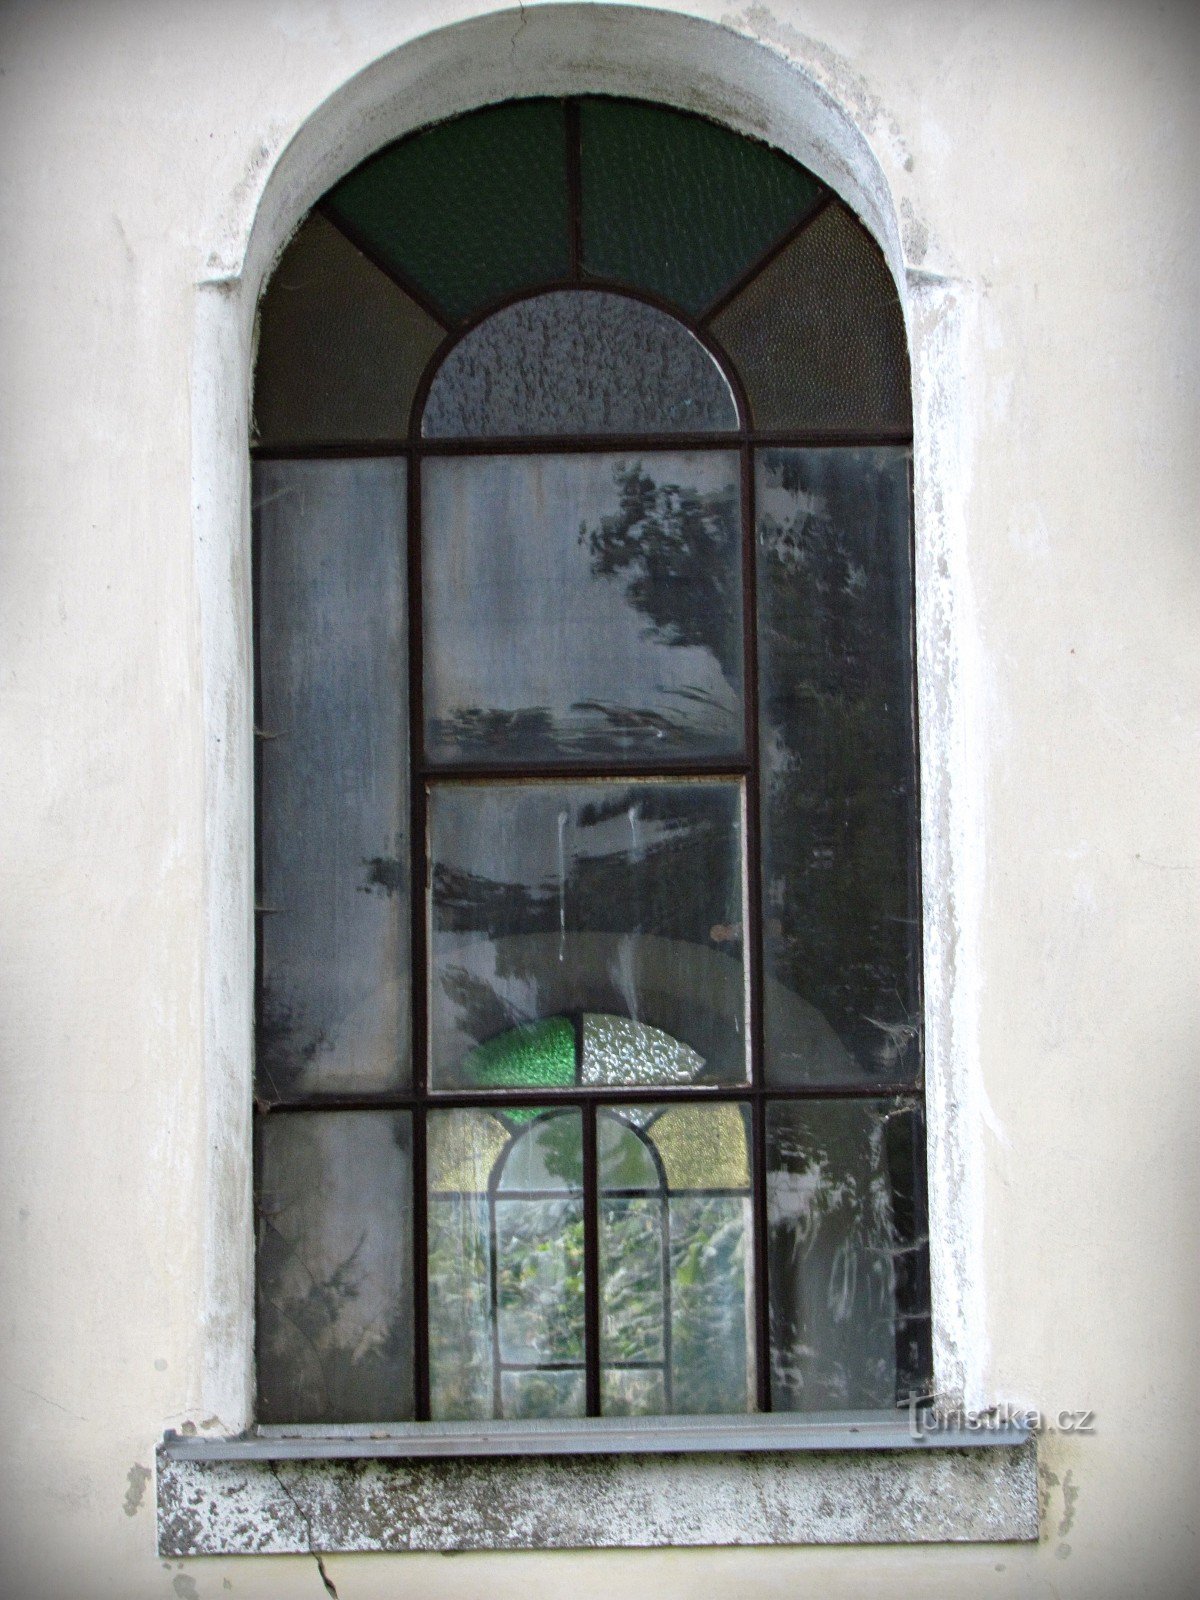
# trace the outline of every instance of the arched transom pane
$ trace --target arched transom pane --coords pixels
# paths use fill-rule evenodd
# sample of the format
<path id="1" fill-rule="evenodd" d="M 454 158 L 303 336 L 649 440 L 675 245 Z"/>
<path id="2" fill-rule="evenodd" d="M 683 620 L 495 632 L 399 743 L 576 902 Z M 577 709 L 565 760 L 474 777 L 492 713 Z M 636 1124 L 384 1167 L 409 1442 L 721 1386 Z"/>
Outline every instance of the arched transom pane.
<path id="1" fill-rule="evenodd" d="M 422 432 L 428 437 L 500 437 L 729 431 L 738 426 L 737 409 L 728 379 L 700 340 L 676 318 L 635 298 L 606 292 L 568 289 L 542 294 L 503 308 L 470 331 L 450 352 L 434 378 L 425 407 Z"/>

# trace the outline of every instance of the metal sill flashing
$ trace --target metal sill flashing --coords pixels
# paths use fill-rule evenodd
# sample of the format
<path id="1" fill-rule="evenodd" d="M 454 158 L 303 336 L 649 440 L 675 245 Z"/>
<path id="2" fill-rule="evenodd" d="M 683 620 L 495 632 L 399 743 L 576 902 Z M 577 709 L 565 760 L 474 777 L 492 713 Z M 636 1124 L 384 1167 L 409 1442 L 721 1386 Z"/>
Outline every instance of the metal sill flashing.
<path id="1" fill-rule="evenodd" d="M 1029 1432 L 1008 1421 L 968 1428 L 960 1424 L 944 1425 L 923 1413 L 866 1411 L 795 1415 L 628 1418 L 560 1419 L 480 1424 L 468 1422 L 406 1423 L 387 1425 L 265 1425 L 234 1438 L 166 1433 L 162 1446 L 163 1458 L 174 1461 L 263 1461 L 636 1454 L 953 1449 L 1025 1445 Z"/>
<path id="2" fill-rule="evenodd" d="M 208 1555 L 950 1542 L 1003 1542 L 1038 1538 L 1036 1441 L 1016 1427 L 910 1430 L 907 1414 L 841 1414 L 830 1417 L 622 1419 L 579 1423 L 399 1425 L 391 1428 L 272 1429 L 233 1439 L 168 1434 L 158 1451 L 158 1542 L 164 1558 Z"/>

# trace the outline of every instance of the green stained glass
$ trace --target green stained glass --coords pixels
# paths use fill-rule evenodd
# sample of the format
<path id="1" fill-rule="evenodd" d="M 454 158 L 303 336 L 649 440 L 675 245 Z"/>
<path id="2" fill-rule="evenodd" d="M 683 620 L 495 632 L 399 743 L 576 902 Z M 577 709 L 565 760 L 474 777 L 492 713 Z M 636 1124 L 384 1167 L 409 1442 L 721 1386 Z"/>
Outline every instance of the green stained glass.
<path id="1" fill-rule="evenodd" d="M 814 208 L 824 192 L 817 179 L 784 154 L 693 115 L 646 103 L 596 99 L 581 102 L 583 262 L 586 273 L 651 291 L 693 313 L 700 314 L 784 232 Z"/>
<path id="2" fill-rule="evenodd" d="M 575 1050 L 575 1026 L 569 1018 L 553 1017 L 541 1021 L 520 1025 L 478 1046 L 469 1053 L 462 1065 L 462 1082 L 489 1088 L 558 1087 L 574 1084 L 576 1077 Z"/>
<path id="3" fill-rule="evenodd" d="M 560 101 L 536 100 L 503 104 L 452 120 L 401 141 L 367 161 L 331 190 L 324 203 L 329 214 L 383 265 L 417 286 L 453 322 L 510 293 L 566 276 L 570 264 L 564 114 Z"/>

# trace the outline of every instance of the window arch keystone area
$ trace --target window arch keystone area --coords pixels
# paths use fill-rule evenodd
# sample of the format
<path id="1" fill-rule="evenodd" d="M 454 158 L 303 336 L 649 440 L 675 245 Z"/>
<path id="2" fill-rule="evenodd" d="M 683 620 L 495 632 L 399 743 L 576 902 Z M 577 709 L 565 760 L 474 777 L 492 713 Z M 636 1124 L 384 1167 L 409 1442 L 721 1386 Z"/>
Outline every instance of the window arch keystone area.
<path id="1" fill-rule="evenodd" d="M 325 196 L 289 244 L 262 302 L 255 401 L 258 908 L 257 1106 L 258 1420 L 285 1424 L 895 1408 L 931 1378 L 923 1123 L 908 366 L 899 302 L 878 248 L 848 207 L 792 159 L 699 117 L 639 101 L 589 98 L 506 102 L 415 133 L 372 157 Z"/>

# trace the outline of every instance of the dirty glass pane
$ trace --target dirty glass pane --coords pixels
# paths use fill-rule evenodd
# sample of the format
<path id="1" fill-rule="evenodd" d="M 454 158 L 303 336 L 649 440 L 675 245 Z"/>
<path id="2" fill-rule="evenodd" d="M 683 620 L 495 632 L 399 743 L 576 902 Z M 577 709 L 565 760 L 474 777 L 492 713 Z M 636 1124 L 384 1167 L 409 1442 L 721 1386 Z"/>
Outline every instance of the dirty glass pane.
<path id="1" fill-rule="evenodd" d="M 913 1082 L 920 1064 L 920 942 L 917 864 L 918 821 L 914 730 L 908 452 L 899 448 L 762 451 L 757 462 L 764 951 L 765 1072 L 769 1083 Z"/>
<path id="2" fill-rule="evenodd" d="M 602 1407 L 608 1415 L 726 1413 L 750 1410 L 754 1396 L 752 1231 L 745 1107 L 724 1104 L 670 1107 L 639 1105 L 601 1111 L 597 1121 L 600 1262 Z"/>
<path id="3" fill-rule="evenodd" d="M 428 459 L 422 467 L 426 750 L 437 763 L 515 763 L 686 759 L 739 753 L 743 747 L 740 465 L 735 452 L 722 451 L 635 455 L 583 455 Z"/>
<path id="4" fill-rule="evenodd" d="M 582 1012 L 644 1021 L 687 1047 L 676 1058 L 684 1080 L 742 1082 L 746 1075 L 743 916 L 743 790 L 734 780 L 685 781 L 439 783 L 428 792 L 431 877 L 430 1082 L 438 1088 L 575 1082 L 574 1029 Z M 641 1064 L 625 1051 L 589 1059 L 589 1081 L 645 1082 Z"/>
<path id="5" fill-rule="evenodd" d="M 411 1127 L 407 1112 L 279 1112 L 260 1121 L 261 1157 L 256 1194 L 258 1277 L 258 1419 L 264 1422 L 385 1422 L 409 1419 L 413 1416 L 411 1226 Z"/>
<path id="6" fill-rule="evenodd" d="M 910 1388 L 923 1389 L 929 1378 L 929 1320 L 927 1242 L 918 1175 L 925 1159 L 919 1108 L 903 1101 L 857 1099 L 837 1101 L 804 1100 L 767 1106 L 767 1172 L 772 1394 L 775 1410 L 803 1411 L 889 1407 L 906 1402 Z"/>
<path id="7" fill-rule="evenodd" d="M 457 320 L 514 291 L 566 276 L 569 266 L 568 217 L 564 115 L 560 101 L 534 100 L 501 104 L 448 121 L 407 138 L 373 156 L 332 189 L 323 202 L 332 217 L 388 267 L 414 282 L 450 320 Z"/>
<path id="8" fill-rule="evenodd" d="M 255 371 L 254 416 L 256 442 L 267 446 L 336 441 L 370 442 L 403 439 L 408 435 L 410 409 L 418 380 L 445 331 L 319 213 L 312 213 L 286 249 L 261 303 L 259 341 Z"/>
<path id="9" fill-rule="evenodd" d="M 823 191 L 813 176 L 782 153 L 695 116 L 659 105 L 607 99 L 581 101 L 583 256 L 585 272 L 652 291 L 698 315 L 780 235 L 816 205 Z"/>
<path id="10" fill-rule="evenodd" d="M 533 1107 L 498 1117 L 481 1110 L 430 1111 L 427 1126 L 431 1415 L 440 1420 L 584 1414 L 583 1234 L 581 1117 L 578 1111 L 544 1112 Z"/>
<path id="11" fill-rule="evenodd" d="M 260 462 L 254 470 L 259 666 L 260 857 L 261 988 L 257 1048 L 258 1092 L 271 1102 L 297 1094 L 362 1092 L 399 1086 L 409 1073 L 409 1003 L 405 464 L 391 460 Z"/>
<path id="12" fill-rule="evenodd" d="M 666 313 L 643 302 L 604 292 L 573 289 L 554 291 L 505 307 L 471 330 L 450 352 L 434 378 L 425 407 L 422 430 L 429 437 L 699 432 L 737 429 L 738 417 L 730 385 L 713 357 L 687 328 Z"/>
<path id="13" fill-rule="evenodd" d="M 845 205 L 832 203 L 713 320 L 712 332 L 732 358 L 747 388 L 754 426 L 763 429 L 910 427 L 911 421 L 906 334 L 896 286 L 878 246 Z"/>

